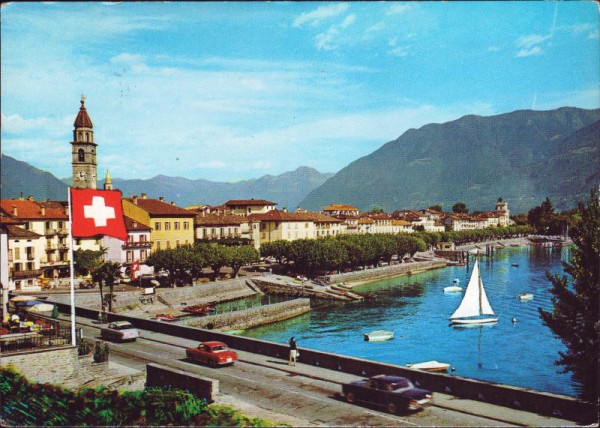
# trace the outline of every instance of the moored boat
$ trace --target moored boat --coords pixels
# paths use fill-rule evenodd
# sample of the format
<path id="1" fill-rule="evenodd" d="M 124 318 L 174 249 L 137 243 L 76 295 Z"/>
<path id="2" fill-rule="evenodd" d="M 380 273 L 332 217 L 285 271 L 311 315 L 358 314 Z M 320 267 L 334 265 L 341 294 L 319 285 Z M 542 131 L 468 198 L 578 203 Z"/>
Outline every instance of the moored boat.
<path id="1" fill-rule="evenodd" d="M 526 301 L 532 300 L 534 297 L 535 296 L 531 293 L 523 293 L 518 296 L 519 300 Z"/>
<path id="2" fill-rule="evenodd" d="M 386 341 L 390 340 L 394 338 L 394 333 L 393 331 L 385 330 L 379 330 L 364 334 L 364 340 L 373 342 Z"/>
<path id="3" fill-rule="evenodd" d="M 430 361 L 420 363 L 410 364 L 405 365 L 410 368 L 433 372 L 442 371 L 447 371 L 450 365 L 446 363 L 442 363 L 434 360 Z"/>
<path id="4" fill-rule="evenodd" d="M 462 291 L 462 287 L 458 286 L 448 286 L 443 288 L 445 294 L 446 293 L 453 293 L 460 292 Z"/>

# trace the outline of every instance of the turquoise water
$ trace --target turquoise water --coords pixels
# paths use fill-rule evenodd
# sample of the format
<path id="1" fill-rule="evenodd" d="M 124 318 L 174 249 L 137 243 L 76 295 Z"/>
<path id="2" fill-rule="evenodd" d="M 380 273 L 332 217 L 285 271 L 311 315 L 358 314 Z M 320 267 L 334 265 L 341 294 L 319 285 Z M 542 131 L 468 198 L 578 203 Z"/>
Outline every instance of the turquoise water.
<path id="1" fill-rule="evenodd" d="M 376 297 L 365 301 L 347 304 L 325 304 L 315 308 L 309 313 L 291 320 L 244 331 L 242 335 L 286 344 L 290 336 L 296 336 L 298 346 L 401 365 L 431 360 L 449 363 L 455 370 L 455 375 L 573 396 L 577 395 L 577 384 L 570 375 L 559 373 L 561 367 L 554 364 L 559 352 L 567 350 L 561 341 L 553 337 L 548 328 L 544 326 L 537 311 L 539 307 L 548 310 L 552 307 L 550 290 L 551 284 L 546 278 L 545 271 L 562 272 L 561 260 L 568 258 L 569 248 L 508 247 L 497 251 L 493 259 L 480 258 L 481 275 L 491 305 L 500 320 L 494 326 L 454 327 L 449 325 L 448 319 L 460 302 L 462 294 L 445 294 L 443 288 L 452 284 L 453 278 L 459 278 L 461 286 L 466 287 L 472 266 L 455 266 L 406 277 L 391 278 L 354 289 L 361 293 L 367 293 Z M 363 333 L 380 329 L 394 330 L 396 336 L 392 341 L 380 343 L 364 342 Z M 525 291 L 535 294 L 533 301 L 521 301 L 516 297 Z"/>

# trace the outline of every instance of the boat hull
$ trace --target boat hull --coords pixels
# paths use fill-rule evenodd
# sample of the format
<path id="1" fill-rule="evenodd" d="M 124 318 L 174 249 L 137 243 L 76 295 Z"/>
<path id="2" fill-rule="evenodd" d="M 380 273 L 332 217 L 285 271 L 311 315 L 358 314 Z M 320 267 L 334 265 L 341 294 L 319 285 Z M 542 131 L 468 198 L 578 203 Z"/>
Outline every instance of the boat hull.
<path id="1" fill-rule="evenodd" d="M 496 317 L 485 317 L 487 318 L 467 319 L 451 319 L 451 324 L 460 325 L 466 325 L 483 324 L 494 323 L 498 322 L 498 318 Z"/>
<path id="2" fill-rule="evenodd" d="M 388 341 L 394 338 L 394 333 L 390 331 L 375 331 L 370 333 L 364 334 L 364 339 L 365 341 L 376 342 Z"/>
<path id="3" fill-rule="evenodd" d="M 447 293 L 451 293 L 462 292 L 462 287 L 458 286 L 449 286 L 444 288 L 444 292 Z"/>

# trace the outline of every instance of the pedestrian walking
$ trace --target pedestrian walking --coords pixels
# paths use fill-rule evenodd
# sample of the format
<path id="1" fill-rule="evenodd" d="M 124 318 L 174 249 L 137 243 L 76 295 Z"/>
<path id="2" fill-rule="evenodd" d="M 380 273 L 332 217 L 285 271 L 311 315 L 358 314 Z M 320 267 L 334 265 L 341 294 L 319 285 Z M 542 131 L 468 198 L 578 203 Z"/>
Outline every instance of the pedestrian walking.
<path id="1" fill-rule="evenodd" d="M 288 365 L 291 365 L 296 366 L 297 359 L 299 355 L 297 343 L 294 337 L 292 336 L 289 341 L 289 360 Z"/>

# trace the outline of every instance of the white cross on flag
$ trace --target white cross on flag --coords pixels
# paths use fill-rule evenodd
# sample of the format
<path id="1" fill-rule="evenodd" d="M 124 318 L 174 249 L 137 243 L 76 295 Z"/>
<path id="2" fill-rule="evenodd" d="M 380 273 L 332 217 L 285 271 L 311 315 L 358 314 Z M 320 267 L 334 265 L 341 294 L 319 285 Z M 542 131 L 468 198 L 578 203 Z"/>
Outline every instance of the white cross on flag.
<path id="1" fill-rule="evenodd" d="M 127 233 L 125 227 L 121 202 L 121 191 L 109 191 L 90 189 L 71 189 L 72 235 L 75 237 L 86 237 L 103 235 L 110 236 L 123 240 L 127 240 Z"/>

